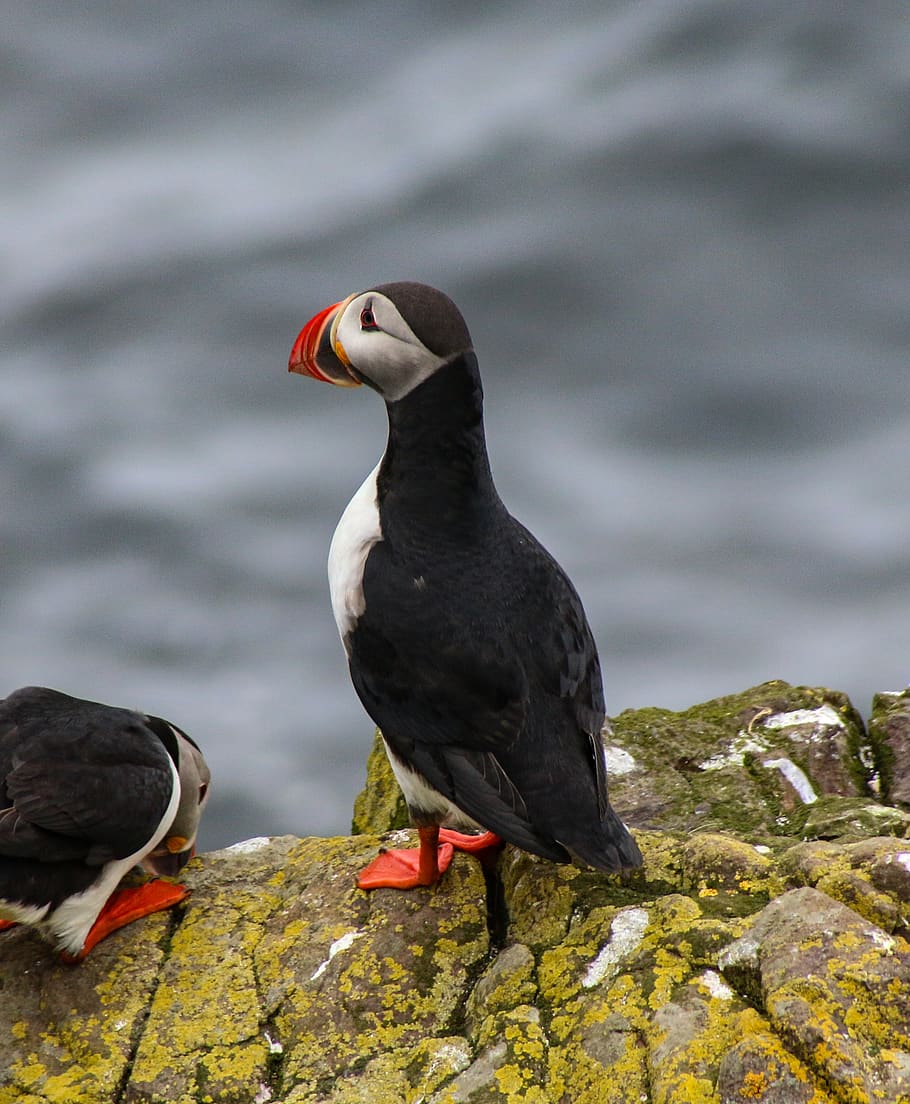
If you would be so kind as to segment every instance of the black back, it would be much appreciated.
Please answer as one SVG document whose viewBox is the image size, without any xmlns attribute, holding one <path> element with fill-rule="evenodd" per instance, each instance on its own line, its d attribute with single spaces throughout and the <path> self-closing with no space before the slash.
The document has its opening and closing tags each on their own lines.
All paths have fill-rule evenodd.
<svg viewBox="0 0 910 1104">
<path fill-rule="evenodd" d="M 29 687 L 18 690 L 0 702 L 0 899 L 37 904 L 60 900 L 93 884 L 103 864 L 135 854 L 149 841 L 161 821 L 172 795 L 173 777 L 163 732 L 156 732 L 143 714 L 75 698 L 47 688 Z M 168 728 L 167 737 L 176 753 L 176 741 Z"/>
</svg>

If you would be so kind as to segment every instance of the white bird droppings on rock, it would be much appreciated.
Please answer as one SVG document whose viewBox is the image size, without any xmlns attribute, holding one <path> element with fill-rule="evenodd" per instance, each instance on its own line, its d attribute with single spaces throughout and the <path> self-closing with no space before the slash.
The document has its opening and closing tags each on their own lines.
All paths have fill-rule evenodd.
<svg viewBox="0 0 910 1104">
<path fill-rule="evenodd" d="M 608 977 L 615 975 L 621 962 L 630 956 L 641 941 L 647 928 L 649 917 L 647 910 L 642 908 L 631 908 L 621 911 L 614 919 L 611 926 L 611 939 L 602 948 L 588 968 L 582 981 L 582 987 L 592 988 Z"/>
<path fill-rule="evenodd" d="M 716 971 L 708 969 L 697 980 L 707 988 L 711 996 L 716 999 L 729 1000 L 733 998 L 734 992 L 721 977 Z"/>
<path fill-rule="evenodd" d="M 609 745 L 604 748 L 607 768 L 609 774 L 618 775 L 624 775 L 639 769 L 639 765 L 632 755 L 622 748 L 615 746 Z"/>
<path fill-rule="evenodd" d="M 808 805 L 816 802 L 818 798 L 807 776 L 797 765 L 787 758 L 778 758 L 763 761 L 763 766 L 770 769 L 777 769 L 790 784 L 796 792 L 802 802 Z"/>
<path fill-rule="evenodd" d="M 225 851 L 236 854 L 241 853 L 253 853 L 269 845 L 271 841 L 269 837 L 255 837 L 235 843 L 224 849 Z"/>
<path fill-rule="evenodd" d="M 364 933 L 361 931 L 351 931 L 346 933 L 334 941 L 330 946 L 328 956 L 317 968 L 311 976 L 310 980 L 316 980 L 324 973 L 332 959 L 339 953 L 349 948 L 355 940 L 361 937 Z"/>
<path fill-rule="evenodd" d="M 888 952 L 892 951 L 897 946 L 895 939 L 879 928 L 870 928 L 865 932 L 877 946 Z"/>
<path fill-rule="evenodd" d="M 841 727 L 844 723 L 843 718 L 831 705 L 826 703 L 815 709 L 801 709 L 775 714 L 762 720 L 761 725 L 766 728 L 785 728 L 793 726 L 803 726 L 810 725 L 816 728 L 827 727 Z"/>
<path fill-rule="evenodd" d="M 760 754 L 768 751 L 768 743 L 742 729 L 732 741 L 729 750 L 715 755 L 699 764 L 699 768 L 706 771 L 717 770 L 734 765 L 743 765 L 746 754 Z"/>
</svg>

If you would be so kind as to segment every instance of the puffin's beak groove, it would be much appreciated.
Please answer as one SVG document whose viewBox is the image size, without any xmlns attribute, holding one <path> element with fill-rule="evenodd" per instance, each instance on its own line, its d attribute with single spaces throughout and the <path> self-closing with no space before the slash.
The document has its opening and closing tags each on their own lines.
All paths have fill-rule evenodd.
<svg viewBox="0 0 910 1104">
<path fill-rule="evenodd" d="M 195 854 L 195 842 L 191 846 L 175 851 L 170 849 L 167 843 L 161 845 L 143 858 L 142 865 L 149 873 L 159 877 L 177 877 L 185 865 Z M 189 841 L 184 840 L 184 845 Z"/>
<path fill-rule="evenodd" d="M 349 372 L 350 360 L 335 336 L 338 321 L 351 297 L 326 308 L 315 315 L 301 330 L 294 344 L 289 359 L 288 370 L 340 386 L 360 386 L 360 382 Z"/>
</svg>

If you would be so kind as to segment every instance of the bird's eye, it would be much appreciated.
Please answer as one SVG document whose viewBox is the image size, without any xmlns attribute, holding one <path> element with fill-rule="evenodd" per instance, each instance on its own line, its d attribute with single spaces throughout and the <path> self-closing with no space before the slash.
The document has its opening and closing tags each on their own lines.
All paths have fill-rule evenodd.
<svg viewBox="0 0 910 1104">
<path fill-rule="evenodd" d="M 199 786 L 198 791 L 198 803 L 200 803 L 204 800 L 208 790 L 208 784 L 204 783 Z"/>
<path fill-rule="evenodd" d="M 361 311 L 360 318 L 361 330 L 375 330 L 379 329 L 372 308 L 366 307 Z"/>
</svg>

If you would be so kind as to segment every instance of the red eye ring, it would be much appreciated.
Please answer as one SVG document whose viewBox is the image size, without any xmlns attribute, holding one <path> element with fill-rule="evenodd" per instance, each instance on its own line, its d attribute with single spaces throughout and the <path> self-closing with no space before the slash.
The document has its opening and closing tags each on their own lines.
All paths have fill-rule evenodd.
<svg viewBox="0 0 910 1104">
<path fill-rule="evenodd" d="M 378 330 L 379 326 L 376 322 L 373 310 L 369 307 L 364 307 L 360 314 L 360 322 L 361 330 Z"/>
</svg>

